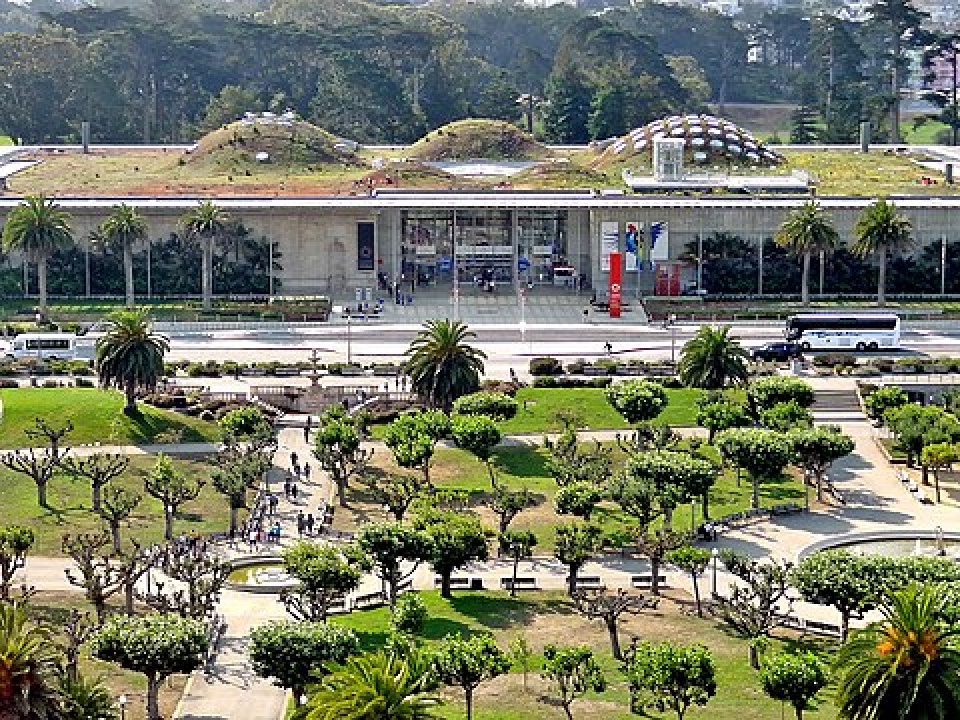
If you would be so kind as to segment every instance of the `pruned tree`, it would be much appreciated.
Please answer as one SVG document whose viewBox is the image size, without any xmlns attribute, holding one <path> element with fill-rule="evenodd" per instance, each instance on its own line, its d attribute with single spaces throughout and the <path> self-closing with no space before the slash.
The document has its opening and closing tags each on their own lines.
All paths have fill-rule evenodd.
<svg viewBox="0 0 960 720">
<path fill-rule="evenodd" d="M 555 506 L 559 514 L 572 515 L 580 518 L 585 521 L 589 521 L 596 507 L 605 497 L 603 489 L 592 483 L 579 481 L 559 487 L 555 496 Z"/>
<path fill-rule="evenodd" d="M 773 561 L 763 562 L 727 552 L 720 554 L 726 569 L 743 582 L 732 586 L 729 597 L 718 597 L 718 614 L 736 633 L 749 640 L 748 650 L 751 667 L 759 669 L 757 641 L 768 636 L 772 630 L 784 623 L 780 605 L 784 601 L 790 606 L 792 602 L 788 595 L 792 567 L 792 563 Z"/>
<path fill-rule="evenodd" d="M 178 509 L 185 503 L 198 497 L 205 483 L 200 480 L 192 480 L 176 469 L 169 457 L 161 453 L 157 457 L 154 467 L 145 479 L 144 486 L 146 492 L 163 503 L 164 521 L 164 538 L 168 541 L 173 540 L 173 522 Z"/>
<path fill-rule="evenodd" d="M 853 452 L 855 444 L 852 438 L 842 433 L 838 426 L 821 426 L 816 428 L 795 430 L 789 433 L 789 438 L 793 448 L 794 463 L 803 470 L 806 482 L 812 481 L 816 485 L 818 501 L 823 502 L 823 491 L 827 471 L 833 462 Z"/>
<path fill-rule="evenodd" d="M 546 461 L 547 468 L 559 487 L 575 485 L 588 485 L 598 488 L 604 487 L 611 473 L 613 448 L 602 446 L 598 440 L 590 444 L 581 442 L 574 420 L 568 418 L 564 420 L 564 429 L 556 439 L 544 438 L 544 447 L 548 453 Z"/>
<path fill-rule="evenodd" d="M 568 720 L 573 720 L 571 706 L 576 699 L 585 695 L 588 691 L 601 692 L 606 689 L 606 680 L 602 669 L 593 654 L 592 650 L 586 646 L 567 647 L 550 644 L 543 649 L 543 678 L 555 683 L 560 703 Z"/>
<path fill-rule="evenodd" d="M 410 474 L 389 473 L 376 468 L 368 468 L 363 477 L 365 482 L 374 501 L 383 506 L 394 518 L 398 522 L 403 522 L 404 517 L 412 504 L 427 494 L 431 487 L 423 476 Z"/>
<path fill-rule="evenodd" d="M 11 590 L 16 572 L 25 567 L 26 556 L 35 539 L 34 532 L 29 528 L 17 525 L 11 525 L 0 528 L 0 601 L 7 602 L 11 599 Z"/>
<path fill-rule="evenodd" d="M 499 537 L 499 545 L 501 553 L 512 560 L 512 580 L 510 594 L 512 598 L 517 596 L 517 583 L 518 569 L 520 560 L 531 557 L 533 550 L 537 543 L 536 535 L 530 531 L 513 530 L 502 533 Z"/>
<path fill-rule="evenodd" d="M 430 466 L 437 442 L 450 433 L 450 418 L 440 410 L 429 410 L 417 413 L 407 413 L 388 424 L 384 436 L 384 442 L 390 450 L 397 465 L 403 468 L 421 470 L 424 484 L 430 485 Z"/>
<path fill-rule="evenodd" d="M 495 488 L 497 484 L 495 470 L 491 457 L 493 449 L 502 441 L 502 433 L 496 422 L 490 418 L 482 415 L 455 416 L 451 422 L 451 435 L 457 447 L 461 448 L 474 455 L 477 459 L 485 464 L 491 481 L 491 488 Z"/>
<path fill-rule="evenodd" d="M 251 630 L 249 651 L 251 664 L 257 676 L 273 679 L 276 685 L 291 690 L 295 704 L 299 705 L 307 685 L 326 674 L 326 667 L 336 664 L 342 664 L 360 649 L 357 638 L 353 631 L 337 625 L 311 622 L 273 621 Z"/>
<path fill-rule="evenodd" d="M 373 565 L 373 572 L 381 580 L 386 597 L 392 608 L 395 604 L 399 585 L 411 577 L 421 562 L 430 559 L 433 550 L 431 537 L 425 532 L 397 523 L 372 523 L 363 527 L 357 538 L 358 547 L 369 557 Z M 405 572 L 402 565 L 406 563 L 412 563 L 413 567 Z"/>
<path fill-rule="evenodd" d="M 931 444 L 924 447 L 921 453 L 921 465 L 932 470 L 934 478 L 935 498 L 937 503 L 941 503 L 940 473 L 951 468 L 954 463 L 960 460 L 960 454 L 956 445 L 944 442 Z"/>
<path fill-rule="evenodd" d="M 73 429 L 72 423 L 68 421 L 63 427 L 55 428 L 42 418 L 35 418 L 35 427 L 23 430 L 29 440 L 45 439 L 46 444 L 44 448 L 31 447 L 0 454 L 0 463 L 12 471 L 29 477 L 37 487 L 38 503 L 41 508 L 47 508 L 47 486 L 54 473 L 60 468 L 64 459 L 70 451 L 70 447 L 62 447 L 61 442 Z"/>
<path fill-rule="evenodd" d="M 622 614 L 637 614 L 647 609 L 655 609 L 659 602 L 658 598 L 649 598 L 641 594 L 632 594 L 623 589 L 611 593 L 605 588 L 598 589 L 578 589 L 573 595 L 574 604 L 578 611 L 588 619 L 598 619 L 603 621 L 608 632 L 613 657 L 618 660 L 623 659 L 619 638 L 619 622 Z"/>
<path fill-rule="evenodd" d="M 95 634 L 91 641 L 91 653 L 95 658 L 115 663 L 121 667 L 145 675 L 147 683 L 146 704 L 146 720 L 162 720 L 159 710 L 158 699 L 160 684 L 170 675 L 176 673 L 189 673 L 201 665 L 208 648 L 208 641 L 206 631 L 202 623 L 192 618 L 182 618 L 166 614 L 154 614 L 142 616 L 116 616 L 104 627 Z"/>
<path fill-rule="evenodd" d="M 760 672 L 761 684 L 765 693 L 773 699 L 789 703 L 795 711 L 797 720 L 803 720 L 803 711 L 829 681 L 829 673 L 826 664 L 810 651 L 802 653 L 790 654 L 785 653 L 775 656 L 764 662 Z"/>
<path fill-rule="evenodd" d="M 89 614 L 81 612 L 75 608 L 71 608 L 68 615 L 61 625 L 62 632 L 64 639 L 64 672 L 67 678 L 75 682 L 79 676 L 79 660 L 82 647 L 91 637 L 97 626 L 92 620 Z"/>
<path fill-rule="evenodd" d="M 779 477 L 792 458 L 792 447 L 790 441 L 783 433 L 757 428 L 728 429 L 717 435 L 715 445 L 724 459 L 738 468 L 745 468 L 750 476 L 752 483 L 751 508 L 759 509 L 759 487 L 762 482 Z"/>
<path fill-rule="evenodd" d="M 670 709 L 682 720 L 690 706 L 704 706 L 717 693 L 716 669 L 711 652 L 702 644 L 680 646 L 665 642 L 660 644 L 640 643 L 631 647 L 624 665 L 630 688 L 630 703 L 631 711 L 638 714 L 646 714 L 646 710 L 651 707 L 660 712 Z"/>
<path fill-rule="evenodd" d="M 472 720 L 474 691 L 485 681 L 507 673 L 511 664 L 507 655 L 496 643 L 492 636 L 487 634 L 478 634 L 465 638 L 458 636 L 447 636 L 433 652 L 432 668 L 441 683 L 461 688 L 464 692 L 467 720 Z"/>
<path fill-rule="evenodd" d="M 212 552 L 179 544 L 168 544 L 160 549 L 156 561 L 168 577 L 177 583 L 164 593 L 165 581 L 154 582 L 154 592 L 140 595 L 140 599 L 158 611 L 165 613 L 176 613 L 183 617 L 202 619 L 214 611 L 219 600 L 221 591 L 233 567 L 231 563 Z"/>
<path fill-rule="evenodd" d="M 505 486 L 498 483 L 494 488 L 490 501 L 490 506 L 498 519 L 498 533 L 502 534 L 508 531 L 509 525 L 517 515 L 525 509 L 533 505 L 533 496 L 527 487 L 519 490 L 510 490 Z"/>
<path fill-rule="evenodd" d="M 102 490 L 99 514 L 104 519 L 108 526 L 112 540 L 114 553 L 119 553 L 121 549 L 120 524 L 130 516 L 142 500 L 142 496 L 122 486 L 110 482 Z"/>
<path fill-rule="evenodd" d="M 65 471 L 73 475 L 87 479 L 91 483 L 92 495 L 92 511 L 99 513 L 101 509 L 101 496 L 102 488 L 109 482 L 121 476 L 129 466 L 129 458 L 120 454 L 97 453 L 86 457 L 68 457 L 63 460 L 62 466 Z"/>
<path fill-rule="evenodd" d="M 154 560 L 153 553 L 140 547 L 137 542 L 133 541 L 131 547 L 126 550 L 115 551 L 115 562 L 120 584 L 124 595 L 124 609 L 129 616 L 135 613 L 134 603 L 136 594 L 136 585 L 145 574 L 150 571 Z"/>
<path fill-rule="evenodd" d="M 93 605 L 98 626 L 103 624 L 107 600 L 121 590 L 123 577 L 119 566 L 111 559 L 108 547 L 111 542 L 109 535 L 105 533 L 64 535 L 62 539 L 62 551 L 75 563 L 77 572 L 70 568 L 65 569 L 66 578 L 70 584 L 83 589 L 87 600 Z"/>
<path fill-rule="evenodd" d="M 636 425 L 652 421 L 666 408 L 668 402 L 665 390 L 661 384 L 645 380 L 629 380 L 623 382 L 612 384 L 605 390 L 605 396 L 613 408 L 631 425 Z"/>
<path fill-rule="evenodd" d="M 288 613 L 296 620 L 326 622 L 331 605 L 340 600 L 358 587 L 365 571 L 370 570 L 370 564 L 365 556 L 353 546 L 335 547 L 301 541 L 285 550 L 282 555 L 285 568 L 290 576 L 298 581 L 296 587 L 282 590 L 280 598 Z"/>
<path fill-rule="evenodd" d="M 568 593 L 572 598 L 578 589 L 577 580 L 580 569 L 602 548 L 602 531 L 598 526 L 591 524 L 572 523 L 556 526 L 555 557 L 568 568 Z"/>
<path fill-rule="evenodd" d="M 429 550 L 427 558 L 433 569 L 441 578 L 441 597 L 451 598 L 451 576 L 454 571 L 474 561 L 485 561 L 489 558 L 488 539 L 489 535 L 476 516 L 432 510 L 419 515 L 414 522 L 414 528 L 425 533 L 429 540 Z"/>
<path fill-rule="evenodd" d="M 257 487 L 265 474 L 271 467 L 273 452 L 251 444 L 244 446 L 231 439 L 217 456 L 217 466 L 210 477 L 215 489 L 226 497 L 230 509 L 229 532 L 231 538 L 235 535 L 238 523 L 238 512 L 247 507 L 249 491 Z"/>
<path fill-rule="evenodd" d="M 699 586 L 699 578 L 707 568 L 711 558 L 711 551 L 685 544 L 668 552 L 665 558 L 667 562 L 689 574 L 691 578 L 696 608 L 698 616 L 702 618 L 703 614 Z"/>
<path fill-rule="evenodd" d="M 346 492 L 350 479 L 362 471 L 366 467 L 373 455 L 373 449 L 362 449 L 361 436 L 355 421 L 340 406 L 334 406 L 323 415 L 315 432 L 313 454 L 322 469 L 327 473 L 337 489 L 340 507 L 347 507 Z"/>
</svg>

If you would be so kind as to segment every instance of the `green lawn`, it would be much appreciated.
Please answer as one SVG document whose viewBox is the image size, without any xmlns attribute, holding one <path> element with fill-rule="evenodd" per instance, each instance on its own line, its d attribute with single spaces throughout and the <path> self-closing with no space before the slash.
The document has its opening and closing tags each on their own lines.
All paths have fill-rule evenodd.
<svg viewBox="0 0 960 720">
<path fill-rule="evenodd" d="M 0 146 L 8 146 L 13 144 L 12 140 L 13 139 L 6 135 L 0 134 Z"/>
<path fill-rule="evenodd" d="M 502 446 L 495 449 L 492 456 L 500 483 L 512 489 L 526 488 L 533 492 L 535 504 L 517 515 L 510 528 L 532 530 L 539 539 L 538 553 L 552 553 L 555 525 L 571 521 L 570 517 L 556 514 L 554 503 L 556 485 L 546 466 L 547 453 L 543 448 L 530 446 Z M 470 493 L 472 507 L 488 526 L 496 528 L 496 517 L 489 508 L 490 479 L 486 467 L 466 451 L 447 447 L 437 449 L 431 471 L 431 480 L 439 488 L 462 490 Z M 709 515 L 714 518 L 748 509 L 750 505 L 751 485 L 745 476 L 738 485 L 735 471 L 726 470 L 710 491 Z M 371 519 L 385 519 L 383 512 L 357 483 L 353 483 L 348 497 L 351 508 L 335 515 L 335 528 L 351 531 Z M 777 480 L 762 484 L 760 488 L 761 507 L 791 502 L 803 504 L 803 486 L 796 477 L 788 473 Z M 594 517 L 608 533 L 633 524 L 613 502 L 604 502 L 598 508 Z M 691 506 L 686 505 L 677 509 L 673 523 L 677 530 L 690 528 L 693 523 Z M 386 450 L 374 455 L 373 465 L 393 472 L 401 472 Z M 618 471 L 624 455 L 617 449 L 615 453 L 614 473 Z M 696 524 L 702 523 L 702 508 L 697 505 Z"/>
<path fill-rule="evenodd" d="M 75 428 L 67 439 L 67 444 L 147 444 L 160 441 L 168 441 L 176 434 L 185 442 L 216 441 L 220 434 L 215 424 L 184 415 L 139 404 L 141 415 L 135 418 L 125 415 L 122 411 L 124 401 L 122 393 L 89 388 L 22 388 L 0 390 L 0 398 L 3 404 L 3 415 L 0 421 L 0 448 L 22 447 L 30 443 L 23 430 L 32 427 L 36 418 L 41 417 L 57 427 L 70 420 Z"/>
<path fill-rule="evenodd" d="M 98 531 L 104 524 L 91 510 L 91 492 L 87 480 L 63 474 L 54 475 L 48 486 L 48 510 L 38 506 L 36 485 L 25 476 L 0 467 L 0 506 L 3 510 L 0 524 L 19 524 L 32 528 L 37 537 L 30 554 L 41 556 L 61 555 L 60 543 L 62 534 Z M 178 534 L 221 532 L 227 530 L 229 514 L 226 500 L 208 483 L 213 465 L 204 460 L 174 458 L 175 467 L 187 475 L 207 482 L 197 499 L 183 505 L 174 524 L 174 532 Z M 121 537 L 125 540 L 133 536 L 143 545 L 162 542 L 162 502 L 144 492 L 144 479 L 155 463 L 155 456 L 131 456 L 131 464 L 125 475 L 116 481 L 141 495 L 143 499 L 131 518 L 121 526 Z"/>
<path fill-rule="evenodd" d="M 535 654 L 525 691 L 520 670 L 482 685 L 475 696 L 475 720 L 559 720 L 564 717 L 562 709 L 551 701 L 553 691 L 539 675 L 543 647 L 549 643 L 587 645 L 594 649 L 605 672 L 609 688 L 601 694 L 591 693 L 573 704 L 574 718 L 630 719 L 627 685 L 616 661 L 611 657 L 606 632 L 600 621 L 588 621 L 574 611 L 564 594 L 555 592 L 531 593 L 514 599 L 501 592 L 468 593 L 455 591 L 453 600 L 444 600 L 435 592 L 422 593 L 430 614 L 423 634 L 430 643 L 452 633 L 491 632 L 503 649 L 518 635 L 525 635 Z M 780 717 L 780 705 L 763 695 L 756 672 L 748 666 L 746 641 L 732 636 L 714 619 L 699 619 L 665 599 L 657 609 L 624 618 L 620 635 L 625 646 L 633 635 L 655 642 L 704 643 L 713 653 L 717 669 L 718 693 L 704 708 L 691 709 L 686 718 L 736 718 L 740 720 L 766 720 Z M 383 646 L 390 618 L 386 607 L 354 613 L 331 620 L 357 631 L 364 649 L 373 651 Z M 450 689 L 443 692 L 445 703 L 439 712 L 442 718 L 463 718 L 462 692 Z M 822 693 L 818 707 L 803 714 L 811 720 L 824 720 L 837 717 L 828 690 Z M 770 652 L 777 652 L 797 644 L 785 638 L 772 641 Z M 813 643 L 808 647 L 827 656 L 830 648 L 821 643 Z M 652 718 L 672 718 L 672 714 L 651 713 Z"/>
</svg>

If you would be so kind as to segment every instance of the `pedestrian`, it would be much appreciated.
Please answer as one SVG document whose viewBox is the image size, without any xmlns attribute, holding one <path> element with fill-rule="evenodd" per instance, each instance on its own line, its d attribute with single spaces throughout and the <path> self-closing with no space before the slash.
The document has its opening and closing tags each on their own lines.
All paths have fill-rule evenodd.
<svg viewBox="0 0 960 720">
<path fill-rule="evenodd" d="M 292 483 L 291 486 L 291 494 L 293 501 L 297 500 L 298 491 L 296 483 Z"/>
<path fill-rule="evenodd" d="M 301 537 L 303 536 L 305 528 L 305 517 L 303 512 L 299 510 L 297 517 L 297 526 L 298 536 Z"/>
<path fill-rule="evenodd" d="M 306 529 L 308 534 L 311 535 L 313 534 L 315 521 L 313 514 L 309 513 L 306 518 Z"/>
<path fill-rule="evenodd" d="M 611 344 L 608 340 L 604 345 L 605 351 L 607 355 L 611 355 L 612 353 L 612 346 Z"/>
<path fill-rule="evenodd" d="M 284 491 L 285 499 L 289 499 L 290 495 L 290 488 L 291 484 L 289 479 L 285 477 L 284 484 Z"/>
<path fill-rule="evenodd" d="M 308 414 L 307 418 L 303 436 L 305 442 L 309 444 L 309 437 L 312 426 L 312 416 Z"/>
<path fill-rule="evenodd" d="M 291 466 L 296 467 L 298 464 L 298 456 L 296 452 L 294 451 L 293 450 L 290 454 L 290 460 Z"/>
<path fill-rule="evenodd" d="M 247 538 L 248 540 L 248 548 L 250 552 L 256 551 L 257 541 L 257 531 L 255 527 L 251 526 L 249 529 Z"/>
<path fill-rule="evenodd" d="M 294 465 L 293 467 L 293 471 L 297 478 L 299 480 L 301 476 L 301 466 L 299 465 Z"/>
<path fill-rule="evenodd" d="M 305 463 L 304 468 L 304 477 L 306 482 L 309 482 L 310 478 L 310 465 L 309 463 Z"/>
</svg>

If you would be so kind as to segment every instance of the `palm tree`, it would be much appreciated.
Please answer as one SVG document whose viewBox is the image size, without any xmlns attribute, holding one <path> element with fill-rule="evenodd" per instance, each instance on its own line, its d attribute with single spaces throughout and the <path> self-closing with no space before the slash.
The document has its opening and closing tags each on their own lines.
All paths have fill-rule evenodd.
<svg viewBox="0 0 960 720">
<path fill-rule="evenodd" d="M 430 674 L 426 663 L 414 652 L 404 658 L 397 653 L 381 653 L 350 657 L 344 666 L 335 668 L 323 681 L 319 690 L 308 703 L 307 720 L 427 720 L 437 717 L 430 710 L 439 704 L 439 699 L 430 693 Z"/>
<path fill-rule="evenodd" d="M 807 308 L 810 304 L 809 289 L 809 275 L 812 254 L 830 251 L 838 245 L 839 237 L 828 216 L 816 201 L 810 200 L 794 211 L 784 220 L 775 237 L 775 243 L 802 258 L 802 305 Z"/>
<path fill-rule="evenodd" d="M 907 249 L 913 244 L 912 223 L 907 216 L 899 212 L 894 204 L 881 197 L 863 210 L 855 227 L 856 241 L 853 246 L 854 253 L 864 258 L 873 255 L 877 256 L 879 265 L 878 288 L 878 306 L 885 307 L 886 266 L 888 253 Z"/>
<path fill-rule="evenodd" d="M 135 243 L 141 242 L 147 237 L 147 224 L 143 217 L 133 208 L 125 204 L 121 204 L 112 211 L 110 215 L 100 226 L 100 231 L 107 242 L 118 245 L 122 248 L 125 280 L 126 307 L 133 308 L 135 303 L 135 294 L 133 264 L 133 247 Z"/>
<path fill-rule="evenodd" d="M 68 214 L 53 200 L 42 195 L 25 197 L 22 203 L 10 211 L 2 233 L 2 244 L 5 251 L 15 250 L 21 252 L 29 262 L 36 262 L 38 271 L 39 311 L 40 317 L 46 319 L 48 306 L 47 299 L 47 261 L 57 249 L 71 244 L 73 240 Z"/>
<path fill-rule="evenodd" d="M 748 355 L 739 342 L 729 336 L 730 326 L 725 326 L 715 329 L 709 326 L 702 326 L 694 337 L 686 343 L 682 350 L 678 369 L 681 381 L 687 386 L 708 389 L 721 389 L 730 384 L 744 384 L 748 376 L 747 365 Z"/>
<path fill-rule="evenodd" d="M 484 352 L 470 345 L 465 341 L 477 336 L 466 325 L 458 321 L 442 319 L 427 321 L 405 353 L 409 356 L 406 366 L 407 372 L 411 377 L 413 389 L 432 406 L 449 410 L 454 400 L 462 395 L 477 391 L 484 368 L 483 360 L 487 357 Z"/>
<path fill-rule="evenodd" d="M 215 240 L 223 234 L 229 220 L 228 216 L 222 209 L 209 200 L 204 200 L 195 208 L 187 213 L 180 220 L 188 236 L 199 241 L 201 246 L 202 262 L 202 294 L 204 310 L 211 310 L 212 306 L 213 282 L 213 252 Z"/>
<path fill-rule="evenodd" d="M 945 601 L 943 587 L 912 584 L 891 595 L 881 608 L 883 619 L 853 633 L 838 653 L 835 664 L 840 675 L 836 699 L 841 717 L 850 720 L 949 720 L 960 716 L 960 655 L 954 643 L 958 630 L 947 627 L 942 620 Z"/>
<path fill-rule="evenodd" d="M 66 710 L 66 717 L 70 720 L 115 720 L 117 716 L 114 700 L 109 690 L 100 679 L 88 679 L 81 676 L 71 679 L 63 674 L 60 684 L 60 688 Z"/>
<path fill-rule="evenodd" d="M 62 717 L 62 705 L 58 687 L 59 663 L 60 658 L 55 645 L 47 632 L 37 627 L 27 627 L 27 613 L 19 603 L 0 604 L 0 720 L 42 720 Z"/>
<path fill-rule="evenodd" d="M 106 333 L 96 341 L 96 364 L 101 387 L 115 387 L 122 390 L 126 396 L 125 414 L 136 413 L 136 391 L 141 388 L 153 389 L 163 372 L 163 356 L 169 349 L 169 342 L 165 337 L 151 333 L 149 315 L 143 310 L 117 310 L 108 317 Z"/>
</svg>

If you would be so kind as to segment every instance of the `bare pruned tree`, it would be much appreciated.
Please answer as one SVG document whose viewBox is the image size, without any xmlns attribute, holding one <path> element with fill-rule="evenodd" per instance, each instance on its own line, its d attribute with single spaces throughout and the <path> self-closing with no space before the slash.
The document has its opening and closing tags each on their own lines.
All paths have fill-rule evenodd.
<svg viewBox="0 0 960 720">
<path fill-rule="evenodd" d="M 129 466 L 129 457 L 117 454 L 98 453 L 84 458 L 68 457 L 62 463 L 63 469 L 69 473 L 89 480 L 92 490 L 92 510 L 99 513 L 101 509 L 101 490 L 107 483 L 123 474 Z"/>
<path fill-rule="evenodd" d="M 589 619 L 602 619 L 608 631 L 613 658 L 623 660 L 619 639 L 619 622 L 622 614 L 639 614 L 642 610 L 655 609 L 658 605 L 660 599 L 639 594 L 632 594 L 622 589 L 612 593 L 603 588 L 597 589 L 580 589 L 572 597 L 578 611 Z"/>
<path fill-rule="evenodd" d="M 111 540 L 107 533 L 85 533 L 76 535 L 64 534 L 62 541 L 62 549 L 74 562 L 79 575 L 70 568 L 65 569 L 65 574 L 70 584 L 82 588 L 88 601 L 94 606 L 98 626 L 103 624 L 105 617 L 106 601 L 122 589 L 123 576 L 118 564 L 111 559 L 109 547 Z"/>
<path fill-rule="evenodd" d="M 17 473 L 26 475 L 32 479 L 37 487 L 39 506 L 47 509 L 47 486 L 54 473 L 60 468 L 64 459 L 70 451 L 70 447 L 61 447 L 61 441 L 74 429 L 69 420 L 62 428 L 55 428 L 41 418 L 36 418 L 34 428 L 23 431 L 31 441 L 42 437 L 46 442 L 46 448 L 31 447 L 0 454 L 0 464 Z"/>
</svg>

